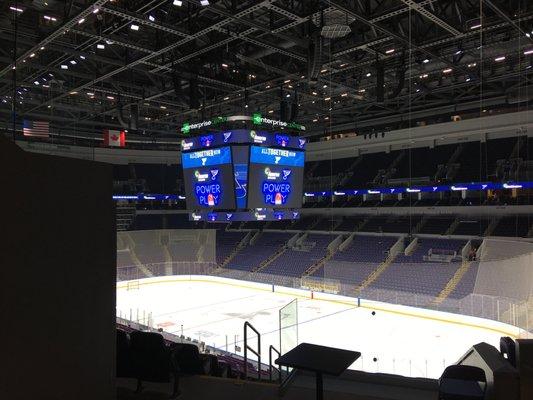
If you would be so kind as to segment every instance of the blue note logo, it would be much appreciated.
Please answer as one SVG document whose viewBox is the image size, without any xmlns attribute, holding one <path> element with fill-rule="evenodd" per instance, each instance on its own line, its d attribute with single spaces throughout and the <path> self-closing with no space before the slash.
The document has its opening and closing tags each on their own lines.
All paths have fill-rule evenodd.
<svg viewBox="0 0 533 400">
<path fill-rule="evenodd" d="M 223 135 L 223 139 L 224 143 L 228 143 L 228 142 L 232 135 L 232 134 L 231 130 L 230 132 L 224 132 Z"/>
<path fill-rule="evenodd" d="M 306 143 L 306 139 L 300 138 L 298 138 L 298 141 L 299 145 L 298 143 L 299 148 L 304 148 L 304 147 Z"/>
</svg>

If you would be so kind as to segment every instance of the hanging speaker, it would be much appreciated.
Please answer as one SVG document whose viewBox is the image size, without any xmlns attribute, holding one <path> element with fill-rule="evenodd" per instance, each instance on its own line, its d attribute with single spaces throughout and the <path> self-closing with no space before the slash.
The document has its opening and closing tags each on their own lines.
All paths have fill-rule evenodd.
<svg viewBox="0 0 533 400">
<path fill-rule="evenodd" d="M 384 69 L 383 64 L 379 63 L 377 64 L 376 65 L 376 101 L 381 103 L 384 102 Z"/>
<path fill-rule="evenodd" d="M 295 90 L 294 97 L 291 109 L 290 118 L 289 120 L 292 122 L 296 120 L 298 116 L 299 111 L 299 107 L 298 103 L 299 103 L 297 90 L 296 92 Z"/>
<path fill-rule="evenodd" d="M 286 121 L 287 115 L 287 102 L 283 100 L 281 100 L 280 103 L 280 120 L 285 121 Z"/>
<path fill-rule="evenodd" d="M 308 75 L 310 80 L 314 81 L 318 80 L 319 75 L 322 68 L 322 39 L 320 34 L 315 34 L 312 38 L 308 50 Z"/>
<path fill-rule="evenodd" d="M 181 79 L 180 75 L 176 72 L 172 74 L 174 92 L 176 96 L 181 96 L 182 94 Z"/>
<path fill-rule="evenodd" d="M 198 110 L 200 107 L 198 88 L 198 82 L 197 78 L 191 78 L 189 82 L 189 101 L 190 109 L 194 110 Z"/>
</svg>

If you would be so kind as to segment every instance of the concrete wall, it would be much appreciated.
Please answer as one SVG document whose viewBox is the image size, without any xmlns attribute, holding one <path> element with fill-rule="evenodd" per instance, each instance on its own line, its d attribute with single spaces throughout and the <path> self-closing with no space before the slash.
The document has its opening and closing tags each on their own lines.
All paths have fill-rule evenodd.
<svg viewBox="0 0 533 400">
<path fill-rule="evenodd" d="M 27 153 L 4 138 L 0 138 L 1 237 L 0 244 L 0 313 L 3 327 L 0 331 L 1 354 L 0 393 L 4 399 L 69 399 L 106 400 L 115 398 L 115 320 L 116 244 L 112 195 L 112 172 L 110 166 L 86 161 Z"/>
</svg>

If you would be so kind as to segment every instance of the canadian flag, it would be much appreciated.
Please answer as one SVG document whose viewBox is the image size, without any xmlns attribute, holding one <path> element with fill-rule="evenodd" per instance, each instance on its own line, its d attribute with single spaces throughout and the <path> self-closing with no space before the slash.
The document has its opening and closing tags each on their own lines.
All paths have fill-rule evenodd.
<svg viewBox="0 0 533 400">
<path fill-rule="evenodd" d="M 105 130 L 103 131 L 104 137 L 104 146 L 121 147 L 125 147 L 126 142 L 126 138 L 125 131 L 111 130 Z"/>
</svg>

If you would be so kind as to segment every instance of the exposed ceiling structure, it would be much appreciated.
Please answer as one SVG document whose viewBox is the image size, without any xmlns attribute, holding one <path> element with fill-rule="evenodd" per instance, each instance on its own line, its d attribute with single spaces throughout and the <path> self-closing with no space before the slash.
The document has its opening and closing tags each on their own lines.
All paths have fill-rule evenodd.
<svg viewBox="0 0 533 400">
<path fill-rule="evenodd" d="M 180 125 L 186 121 L 198 121 L 222 115 L 260 113 L 305 124 L 310 135 L 323 134 L 325 130 L 340 131 L 373 126 L 377 129 L 396 128 L 414 115 L 419 118 L 450 114 L 450 109 L 465 112 L 480 110 L 484 107 L 523 106 L 529 104 L 533 77 L 533 5 L 532 1 L 412 0 L 217 0 L 99 0 L 95 1 L 11 0 L 0 7 L 0 116 L 4 129 L 22 118 L 49 120 L 54 131 L 75 135 L 101 135 L 101 129 L 127 127 L 140 134 L 161 137 L 177 137 Z"/>
</svg>

